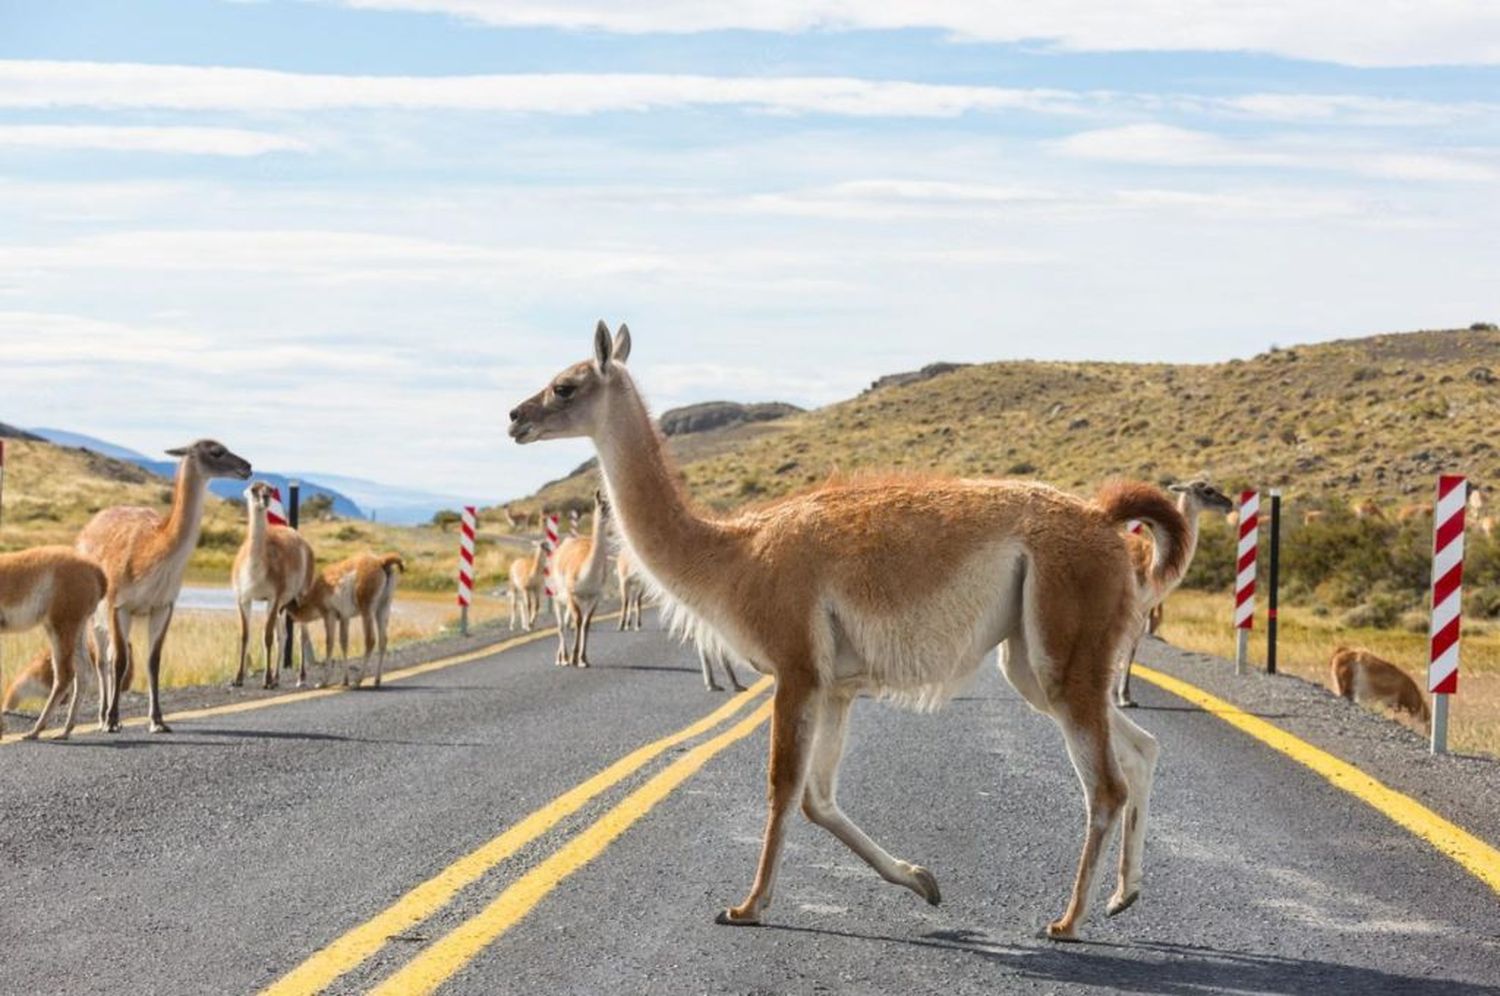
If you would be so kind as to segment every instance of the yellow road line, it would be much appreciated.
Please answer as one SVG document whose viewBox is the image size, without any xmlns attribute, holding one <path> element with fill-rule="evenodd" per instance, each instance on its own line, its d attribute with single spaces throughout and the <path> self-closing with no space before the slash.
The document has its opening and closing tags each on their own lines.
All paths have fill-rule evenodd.
<svg viewBox="0 0 1500 996">
<path fill-rule="evenodd" d="M 163 715 L 167 723 L 254 711 L 270 707 L 302 702 L 352 691 L 344 686 L 331 686 L 326 688 L 306 690 L 216 706 L 185 710 Z M 500 641 L 479 649 L 394 670 L 384 674 L 383 681 L 394 682 L 473 661 L 556 635 L 556 628 L 552 627 Z M 62 726 L 54 726 L 43 732 L 39 739 L 58 739 Z M 147 717 L 135 717 L 121 721 L 124 727 L 145 726 Z M 21 734 L 8 734 L 0 738 L 0 744 L 14 743 L 21 740 Z M 92 717 L 85 717 L 91 723 L 88 729 L 75 729 L 74 735 L 92 733 Z M 602 621 L 617 617 L 618 612 L 598 619 Z M 53 717 L 58 720 L 58 712 L 54 709 Z"/>
<path fill-rule="evenodd" d="M 667 767 L 503 891 L 486 908 L 419 953 L 414 959 L 372 991 L 372 996 L 409 996 L 431 993 L 520 920 L 565 879 L 591 862 L 636 822 L 720 752 L 752 733 L 771 715 L 773 702 L 766 700 L 754 713 L 723 733 L 698 745 Z"/>
<path fill-rule="evenodd" d="M 1500 894 L 1500 850 L 1452 823 L 1415 800 L 1387 786 L 1351 764 L 1184 681 L 1136 663 L 1132 673 L 1169 692 L 1196 705 L 1317 773 L 1336 787 L 1360 799 L 1443 853 Z"/>
<path fill-rule="evenodd" d="M 627 778 L 672 747 L 712 729 L 747 706 L 773 683 L 768 676 L 694 723 L 632 752 L 532 813 L 473 852 L 457 860 L 434 877 L 413 888 L 373 918 L 343 934 L 262 992 L 264 996 L 287 996 L 317 993 L 379 951 L 393 937 L 420 923 L 448 903 L 456 894 L 598 795 Z"/>
</svg>

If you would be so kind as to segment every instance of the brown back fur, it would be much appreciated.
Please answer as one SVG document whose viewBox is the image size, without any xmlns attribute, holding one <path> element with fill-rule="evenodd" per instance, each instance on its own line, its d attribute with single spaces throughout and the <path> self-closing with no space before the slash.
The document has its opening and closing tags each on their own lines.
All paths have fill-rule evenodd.
<svg viewBox="0 0 1500 996">
<path fill-rule="evenodd" d="M 1366 699 L 1375 700 L 1394 710 L 1408 713 L 1424 722 L 1429 720 L 1428 705 L 1417 684 L 1408 674 L 1395 665 L 1378 657 L 1368 649 L 1340 646 L 1335 649 L 1330 658 L 1330 684 L 1335 693 L 1354 702 L 1358 692 Z"/>
</svg>

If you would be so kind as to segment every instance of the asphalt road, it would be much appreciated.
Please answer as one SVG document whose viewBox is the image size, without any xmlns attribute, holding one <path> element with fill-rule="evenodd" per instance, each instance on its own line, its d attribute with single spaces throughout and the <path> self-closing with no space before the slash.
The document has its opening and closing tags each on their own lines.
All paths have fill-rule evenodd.
<svg viewBox="0 0 1500 996">
<path fill-rule="evenodd" d="M 713 913 L 742 897 L 752 874 L 764 812 L 765 726 L 726 746 L 622 830 L 605 849 L 548 878 L 565 845 L 601 831 L 600 818 L 705 741 L 755 713 L 758 699 L 712 730 L 668 749 L 485 872 L 432 915 L 382 943 L 327 991 L 366 992 L 520 884 L 542 883 L 510 927 L 447 967 L 442 993 L 965 993 L 1020 992 L 1465 994 L 1500 991 L 1500 901 L 1487 887 L 1373 810 L 1211 716 L 1142 683 L 1138 717 L 1163 743 L 1141 903 L 1114 921 L 1102 918 L 1103 880 L 1083 944 L 1058 946 L 1034 935 L 1064 904 L 1082 828 L 1081 796 L 1057 732 L 986 666 L 973 688 L 938 715 L 914 715 L 864 701 L 857 706 L 840 796 L 848 813 L 889 849 L 936 872 L 945 900 L 937 909 L 880 880 L 828 834 L 799 820 L 791 833 L 768 927 L 716 928 Z M 250 993 L 272 984 L 350 930 L 621 757 L 702 717 L 729 698 L 703 691 L 693 657 L 657 632 L 617 635 L 609 623 L 595 631 L 592 670 L 555 669 L 550 639 L 365 691 L 180 722 L 169 737 L 142 732 L 0 746 L 0 993 Z"/>
</svg>

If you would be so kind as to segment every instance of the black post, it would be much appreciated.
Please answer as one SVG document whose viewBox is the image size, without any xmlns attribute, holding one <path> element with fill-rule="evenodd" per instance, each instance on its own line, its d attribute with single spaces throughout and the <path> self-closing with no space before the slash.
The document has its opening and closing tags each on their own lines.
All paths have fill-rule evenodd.
<svg viewBox="0 0 1500 996">
<path fill-rule="evenodd" d="M 294 479 L 289 481 L 287 509 L 289 526 L 295 531 L 299 525 L 299 504 L 300 482 Z M 294 623 L 289 613 L 285 619 L 285 633 L 282 646 L 282 669 L 291 669 L 293 665 L 293 651 Z"/>
<path fill-rule="evenodd" d="M 1267 623 L 1267 674 L 1277 673 L 1277 653 L 1279 566 L 1279 550 L 1281 507 L 1281 494 L 1279 489 L 1271 489 L 1271 515 L 1269 565 L 1269 597 Z"/>
</svg>

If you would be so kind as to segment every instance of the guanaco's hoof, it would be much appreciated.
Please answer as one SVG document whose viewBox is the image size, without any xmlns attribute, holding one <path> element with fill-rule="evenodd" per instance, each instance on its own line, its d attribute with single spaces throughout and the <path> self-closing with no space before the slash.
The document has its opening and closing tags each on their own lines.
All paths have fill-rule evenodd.
<svg viewBox="0 0 1500 996">
<path fill-rule="evenodd" d="M 149 732 L 155 734 L 164 734 L 173 732 L 169 726 L 163 722 L 157 722 L 149 725 Z"/>
<path fill-rule="evenodd" d="M 751 927 L 760 926 L 759 918 L 736 918 L 732 910 L 726 909 L 716 914 L 714 922 L 718 925 L 741 926 L 747 926 Z"/>
<path fill-rule="evenodd" d="M 924 867 L 918 866 L 912 866 L 912 872 L 916 879 L 919 887 L 919 892 L 931 906 L 938 906 L 942 900 L 938 884 L 934 875 Z"/>
<path fill-rule="evenodd" d="M 32 741 L 37 740 L 39 735 L 39 731 L 29 731 L 21 736 L 19 739 L 23 740 Z"/>
<path fill-rule="evenodd" d="M 1079 939 L 1075 930 L 1063 927 L 1059 921 L 1055 921 L 1047 925 L 1038 935 L 1045 939 L 1060 943 L 1077 943 Z"/>
<path fill-rule="evenodd" d="M 1106 907 L 1106 915 L 1112 917 L 1124 912 L 1134 905 L 1139 898 L 1140 894 L 1139 890 L 1134 890 L 1124 897 L 1116 896 L 1111 898 Z"/>
</svg>

